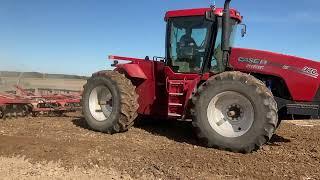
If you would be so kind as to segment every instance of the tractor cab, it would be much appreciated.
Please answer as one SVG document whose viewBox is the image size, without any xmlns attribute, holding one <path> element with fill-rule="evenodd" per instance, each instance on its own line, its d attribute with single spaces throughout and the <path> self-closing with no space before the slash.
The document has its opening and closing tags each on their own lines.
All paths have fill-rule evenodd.
<svg viewBox="0 0 320 180">
<path fill-rule="evenodd" d="M 227 63 L 223 61 L 223 50 L 222 46 L 223 40 L 223 22 L 222 18 L 223 12 L 222 8 L 215 9 L 209 8 L 203 8 L 201 9 L 194 9 L 184 10 L 168 11 L 166 14 L 165 19 L 167 23 L 166 50 L 166 65 L 172 68 L 175 73 L 196 73 L 201 74 L 209 71 L 217 73 L 223 71 Z M 227 45 L 232 45 L 237 26 L 242 20 L 240 13 L 233 9 L 230 9 L 230 17 L 228 23 L 227 41 Z"/>
</svg>

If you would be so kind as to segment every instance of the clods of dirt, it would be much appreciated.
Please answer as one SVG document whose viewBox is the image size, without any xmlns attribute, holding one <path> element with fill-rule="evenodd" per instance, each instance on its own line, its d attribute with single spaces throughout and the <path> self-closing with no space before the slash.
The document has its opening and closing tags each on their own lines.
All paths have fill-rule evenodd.
<svg viewBox="0 0 320 180">
<path fill-rule="evenodd" d="M 237 154 L 203 147 L 198 144 L 191 127 L 191 123 L 171 121 L 150 121 L 140 122 L 127 132 L 113 135 L 109 135 L 89 130 L 80 115 L 72 114 L 68 117 L 54 117 L 22 118 L 0 121 L 0 164 L 8 160 L 19 163 L 20 160 L 11 157 L 24 157 L 28 161 L 22 166 L 29 166 L 41 163 L 46 168 L 32 169 L 36 174 L 50 166 L 44 163 L 51 163 L 58 164 L 58 168 L 69 177 L 77 178 L 73 172 L 75 168 L 88 170 L 89 176 L 84 177 L 93 178 L 90 173 L 106 172 L 106 177 L 118 179 L 124 178 L 143 179 L 250 179 L 316 179 L 320 177 L 320 127 L 316 121 L 313 126 L 300 126 L 290 123 L 284 122 L 280 127 L 269 143 L 256 152 L 249 154 Z M 107 171 L 111 171 L 114 176 L 108 176 Z M 14 167 L 11 172 L 5 172 L 14 174 Z M 44 175 L 36 177 L 47 177 Z M 0 165 L 0 173 L 2 172 Z"/>
</svg>

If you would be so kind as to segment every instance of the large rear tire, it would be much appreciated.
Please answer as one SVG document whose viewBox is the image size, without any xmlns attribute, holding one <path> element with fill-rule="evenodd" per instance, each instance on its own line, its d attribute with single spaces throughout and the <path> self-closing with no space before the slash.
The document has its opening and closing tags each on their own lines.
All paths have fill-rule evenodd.
<svg viewBox="0 0 320 180">
<path fill-rule="evenodd" d="M 92 130 L 108 133 L 110 134 L 127 131 L 133 124 L 137 116 L 137 110 L 139 106 L 137 101 L 138 97 L 135 91 L 135 87 L 130 80 L 125 77 L 126 76 L 115 71 L 102 71 L 97 73 L 96 73 L 88 80 L 86 85 L 84 86 L 84 90 L 82 100 L 83 113 L 87 123 Z"/>
<path fill-rule="evenodd" d="M 192 99 L 194 106 L 191 111 L 193 115 L 193 125 L 199 138 L 206 146 L 235 152 L 248 153 L 258 149 L 264 144 L 269 141 L 275 131 L 278 122 L 277 107 L 276 103 L 271 92 L 261 81 L 250 75 L 239 72 L 225 72 L 211 78 L 206 82 L 200 86 L 197 92 Z"/>
</svg>

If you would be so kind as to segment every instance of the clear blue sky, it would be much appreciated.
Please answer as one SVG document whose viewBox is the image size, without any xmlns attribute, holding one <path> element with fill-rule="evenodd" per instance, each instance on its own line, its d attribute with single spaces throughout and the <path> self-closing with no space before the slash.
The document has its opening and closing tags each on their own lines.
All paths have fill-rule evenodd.
<svg viewBox="0 0 320 180">
<path fill-rule="evenodd" d="M 107 55 L 112 54 L 138 57 L 151 56 L 164 56 L 165 23 L 162 18 L 167 10 L 188 8 L 207 7 L 213 1 L 205 0 L 115 0 L 0 0 L 0 70 L 38 71 L 43 72 L 88 75 L 95 71 L 108 68 L 110 64 L 106 59 Z M 244 38 L 237 38 L 236 46 L 267 50 L 300 56 L 316 60 L 320 60 L 319 46 L 320 42 L 320 14 L 319 9 L 320 1 L 316 0 L 301 1 L 295 0 L 271 0 L 267 1 L 245 0 L 233 0 L 232 7 L 236 7 L 245 17 L 244 21 L 248 26 L 248 35 Z M 217 5 L 222 7 L 224 0 L 216 0 Z"/>
</svg>

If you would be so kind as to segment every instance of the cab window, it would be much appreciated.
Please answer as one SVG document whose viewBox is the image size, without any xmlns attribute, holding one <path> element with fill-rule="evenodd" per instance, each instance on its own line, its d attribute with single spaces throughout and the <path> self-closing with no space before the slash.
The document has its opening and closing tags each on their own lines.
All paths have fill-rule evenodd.
<svg viewBox="0 0 320 180">
<path fill-rule="evenodd" d="M 184 72 L 199 73 L 207 53 L 211 34 L 212 22 L 207 21 L 202 17 L 181 17 L 177 18 L 173 18 L 170 22 L 169 28 L 170 32 L 169 41 L 169 61 L 171 66 L 175 72 Z"/>
</svg>

